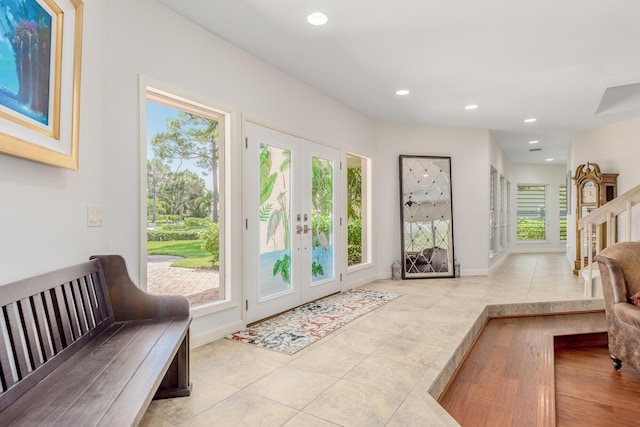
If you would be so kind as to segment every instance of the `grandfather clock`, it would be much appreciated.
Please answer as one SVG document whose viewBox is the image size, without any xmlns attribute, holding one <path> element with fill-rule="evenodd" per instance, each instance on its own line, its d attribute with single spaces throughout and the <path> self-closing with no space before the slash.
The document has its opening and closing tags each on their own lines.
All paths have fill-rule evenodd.
<svg viewBox="0 0 640 427">
<path fill-rule="evenodd" d="M 580 259 L 580 245 L 582 245 L 580 233 L 578 227 L 579 220 L 587 215 L 594 210 L 617 197 L 617 173 L 601 173 L 599 166 L 594 163 L 587 163 L 577 167 L 575 174 L 573 178 L 576 186 L 576 256 L 573 273 L 577 275 L 584 264 Z M 605 236 L 606 236 L 606 224 L 602 224 L 600 231 L 600 237 L 599 241 L 596 240 L 595 233 L 592 237 L 591 250 L 602 249 Z M 583 255 L 587 254 L 585 247 L 583 247 Z"/>
</svg>

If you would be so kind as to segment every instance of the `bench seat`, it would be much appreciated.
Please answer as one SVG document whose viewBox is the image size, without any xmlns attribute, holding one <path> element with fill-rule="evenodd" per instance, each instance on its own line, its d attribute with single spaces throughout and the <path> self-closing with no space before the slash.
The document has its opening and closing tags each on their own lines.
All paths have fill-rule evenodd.
<svg viewBox="0 0 640 427">
<path fill-rule="evenodd" d="M 170 320 L 144 320 L 114 323 L 98 336 L 94 338 L 0 414 L 0 425 L 49 425 L 114 426 L 135 425 L 141 420 L 158 387 L 169 362 L 173 360 L 176 350 L 174 343 L 183 341 L 188 325 L 188 319 L 175 318 Z"/>
<path fill-rule="evenodd" d="M 7 342 L 13 351 L 0 351 L 2 390 L 0 397 L 0 425 L 58 426 L 131 426 L 139 423 L 152 399 L 189 395 L 190 391 L 188 356 L 190 316 L 186 305 L 179 310 L 167 308 L 167 298 L 133 289 L 133 296 L 122 292 L 122 282 L 128 282 L 128 275 L 122 275 L 123 259 L 109 257 L 89 262 L 81 271 L 90 272 L 83 280 L 69 279 L 68 273 L 78 274 L 72 269 L 60 277 L 45 275 L 29 281 L 27 288 L 46 283 L 55 277 L 54 281 L 36 292 L 20 290 L 25 287 L 7 285 L 3 299 L 14 291 L 17 303 L 3 303 L 4 318 L 0 321 L 0 343 Z M 156 299 L 156 307 L 146 313 L 138 307 L 132 312 L 121 307 L 112 309 L 110 302 L 118 297 L 139 302 L 140 297 Z M 102 261 L 106 264 L 106 280 L 102 270 Z M 110 288 L 119 288 L 118 292 L 105 292 Z M 117 317 L 131 317 L 130 321 Z"/>
</svg>

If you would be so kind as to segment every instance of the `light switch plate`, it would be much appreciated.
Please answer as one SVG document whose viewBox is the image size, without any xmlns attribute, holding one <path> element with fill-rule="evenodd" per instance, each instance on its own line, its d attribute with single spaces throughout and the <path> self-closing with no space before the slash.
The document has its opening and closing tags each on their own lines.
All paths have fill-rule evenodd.
<svg viewBox="0 0 640 427">
<path fill-rule="evenodd" d="M 101 207 L 91 206 L 87 206 L 87 227 L 100 227 L 104 225 L 104 209 Z"/>
</svg>

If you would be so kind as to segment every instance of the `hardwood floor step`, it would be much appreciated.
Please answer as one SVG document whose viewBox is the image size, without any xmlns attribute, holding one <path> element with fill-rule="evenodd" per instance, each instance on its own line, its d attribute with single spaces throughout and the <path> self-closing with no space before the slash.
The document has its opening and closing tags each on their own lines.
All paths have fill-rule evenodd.
<svg viewBox="0 0 640 427">
<path fill-rule="evenodd" d="M 585 426 L 613 426 L 636 425 L 640 415 L 636 403 L 640 394 L 640 373 L 623 366 L 622 372 L 616 372 L 610 362 L 606 345 L 606 334 L 598 333 L 606 330 L 604 311 L 590 313 L 492 319 L 487 324 L 456 373 L 439 399 L 440 404 L 463 426 Z"/>
<path fill-rule="evenodd" d="M 583 346 L 559 347 L 556 342 L 555 360 L 556 416 L 558 426 L 604 426 L 629 427 L 638 425 L 640 418 L 640 372 L 624 364 L 620 372 L 614 370 L 609 357 L 606 341 L 606 334 L 600 334 L 601 338 L 600 342 L 587 343 Z"/>
</svg>

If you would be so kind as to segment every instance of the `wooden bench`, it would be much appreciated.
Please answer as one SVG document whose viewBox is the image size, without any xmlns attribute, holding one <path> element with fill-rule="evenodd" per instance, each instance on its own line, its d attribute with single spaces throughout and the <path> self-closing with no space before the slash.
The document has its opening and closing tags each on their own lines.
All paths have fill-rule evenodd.
<svg viewBox="0 0 640 427">
<path fill-rule="evenodd" d="M 6 285 L 0 286 L 0 425 L 121 426 L 138 425 L 152 399 L 190 395 L 191 388 L 189 368 L 189 329 L 191 318 L 187 300 L 182 296 L 149 294 L 137 288 L 129 278 L 124 258 L 114 255 L 94 257 L 88 262 Z"/>
</svg>

